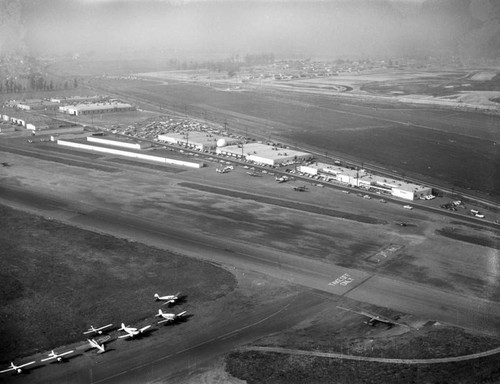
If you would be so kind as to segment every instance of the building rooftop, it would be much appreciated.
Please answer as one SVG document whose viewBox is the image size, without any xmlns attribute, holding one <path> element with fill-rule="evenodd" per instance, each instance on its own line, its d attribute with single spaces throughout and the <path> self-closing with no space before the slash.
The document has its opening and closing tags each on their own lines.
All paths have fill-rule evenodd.
<svg viewBox="0 0 500 384">
<path fill-rule="evenodd" d="M 74 109 L 83 110 L 98 110 L 108 108 L 128 108 L 132 107 L 132 105 L 127 103 L 115 102 L 104 102 L 100 103 L 87 103 L 77 104 L 70 107 L 70 108 Z"/>
<path fill-rule="evenodd" d="M 211 134 L 207 132 L 197 131 L 188 131 L 185 133 L 177 133 L 175 132 L 159 135 L 159 140 L 161 136 L 169 137 L 179 141 L 185 142 L 187 141 L 192 144 L 198 144 L 208 146 L 215 146 L 217 142 L 223 136 L 218 136 Z"/>
<path fill-rule="evenodd" d="M 266 158 L 275 160 L 284 158 L 303 157 L 310 156 L 310 154 L 306 152 L 298 151 L 290 149 L 281 148 L 265 144 L 257 143 L 248 143 L 241 146 L 232 146 L 224 147 L 224 150 L 227 150 L 231 152 L 242 153 L 247 156 L 258 156 Z M 227 149 L 231 148 L 231 150 Z"/>
</svg>

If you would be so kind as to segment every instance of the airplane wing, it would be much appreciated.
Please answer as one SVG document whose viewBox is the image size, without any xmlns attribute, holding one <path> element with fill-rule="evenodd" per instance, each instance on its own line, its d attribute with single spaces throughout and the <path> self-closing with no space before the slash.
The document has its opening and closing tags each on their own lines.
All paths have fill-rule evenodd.
<svg viewBox="0 0 500 384">
<path fill-rule="evenodd" d="M 52 356 L 44 359 L 41 359 L 41 362 L 44 362 L 50 360 L 55 359 L 60 356 Z"/>
<path fill-rule="evenodd" d="M 127 333 L 127 334 L 119 336 L 118 338 L 121 338 L 132 337 L 135 335 L 132 333 Z"/>
<path fill-rule="evenodd" d="M 184 311 L 176 315 L 177 317 L 181 317 L 185 315 L 187 312 L 188 311 Z"/>
<path fill-rule="evenodd" d="M 32 361 L 27 363 L 26 363 L 19 366 L 16 368 L 21 368 L 35 363 L 37 361 Z"/>
<path fill-rule="evenodd" d="M 139 328 L 139 332 L 141 332 L 141 333 L 145 331 L 147 329 L 151 327 L 151 325 L 149 325 L 144 327 L 140 329 Z"/>
<path fill-rule="evenodd" d="M 14 371 L 20 368 L 22 368 L 35 363 L 37 361 L 33 361 L 17 366 L 13 366 L 7 369 L 0 371 L 0 373 L 6 373 L 4 372 Z M 14 365 L 12 362 L 11 365 Z"/>
<path fill-rule="evenodd" d="M 97 331 L 102 330 L 106 328 L 110 327 L 114 324 L 110 324 L 103 326 L 96 329 Z"/>
<path fill-rule="evenodd" d="M 112 326 L 114 324 L 109 324 L 98 328 L 94 328 L 92 325 L 90 329 L 85 332 L 82 333 L 84 334 L 97 333 L 101 333 L 103 332 L 99 332 L 104 329 Z"/>
<path fill-rule="evenodd" d="M 173 321 L 173 319 L 171 318 L 167 318 L 169 319 L 163 319 L 165 320 L 158 321 L 158 325 L 159 324 L 167 322 Z"/>
</svg>

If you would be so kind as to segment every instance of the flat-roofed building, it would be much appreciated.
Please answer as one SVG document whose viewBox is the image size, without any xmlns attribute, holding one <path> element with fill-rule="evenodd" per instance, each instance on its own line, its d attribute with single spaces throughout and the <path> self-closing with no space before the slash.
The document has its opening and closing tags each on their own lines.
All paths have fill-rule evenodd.
<svg viewBox="0 0 500 384">
<path fill-rule="evenodd" d="M 300 162 L 312 159 L 313 156 L 309 153 L 288 149 L 278 147 L 270 145 L 258 143 L 249 143 L 247 144 L 236 145 L 231 146 L 219 147 L 216 149 L 218 154 L 228 155 L 240 158 L 242 157 L 249 161 L 252 161 L 259 164 L 274 166 L 280 165 L 284 163 Z"/>
<path fill-rule="evenodd" d="M 184 146 L 202 151 L 207 151 L 212 152 L 218 147 L 236 143 L 240 140 L 232 138 L 216 135 L 208 132 L 198 131 L 187 131 L 185 132 L 174 132 L 165 134 L 161 134 L 157 137 L 159 141 L 171 144 Z"/>
<path fill-rule="evenodd" d="M 425 186 L 407 182 L 391 178 L 384 176 L 374 175 L 367 172 L 363 169 L 355 169 L 328 164 L 320 163 L 309 164 L 301 165 L 299 169 L 301 172 L 313 175 L 321 175 L 325 176 L 332 175 L 336 181 L 352 186 L 374 190 L 407 200 L 413 200 L 427 196 L 432 194 L 432 188 Z"/>
<path fill-rule="evenodd" d="M 92 96 L 78 96 L 58 97 L 54 97 L 50 99 L 50 101 L 59 104 L 80 104 L 86 102 L 98 102 L 104 100 L 108 98 L 108 96 L 99 95 L 96 95 Z"/>
<path fill-rule="evenodd" d="M 87 103 L 72 105 L 59 106 L 59 111 L 73 115 L 84 115 L 95 114 L 108 113 L 130 111 L 134 111 L 136 108 L 132 105 L 127 103 L 123 103 L 114 101 L 98 103 Z"/>
<path fill-rule="evenodd" d="M 69 147 L 103 153 L 107 153 L 120 156 L 156 163 L 170 165 L 175 165 L 192 168 L 201 168 L 205 165 L 202 161 L 192 160 L 182 155 L 178 154 L 173 151 L 163 151 L 160 149 L 153 151 L 143 151 L 132 148 L 128 149 L 122 148 L 111 147 L 107 144 L 96 142 L 91 142 L 82 138 L 76 138 L 71 140 L 57 139 L 57 144 Z"/>
<path fill-rule="evenodd" d="M 107 145 L 133 149 L 143 149 L 151 147 L 153 145 L 149 142 L 145 141 L 140 141 L 123 137 L 104 137 L 88 136 L 87 139 L 88 142 L 93 142 L 102 144 Z"/>
<path fill-rule="evenodd" d="M 15 106 L 20 109 L 28 111 L 33 111 L 54 110 L 58 110 L 59 106 L 59 104 L 57 103 L 45 100 L 28 100 L 26 101 L 22 101 L 18 102 Z"/>
</svg>

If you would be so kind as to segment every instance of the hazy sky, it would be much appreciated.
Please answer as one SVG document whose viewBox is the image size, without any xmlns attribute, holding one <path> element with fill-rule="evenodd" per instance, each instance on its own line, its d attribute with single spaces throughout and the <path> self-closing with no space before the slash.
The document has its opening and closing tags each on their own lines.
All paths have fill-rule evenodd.
<svg viewBox="0 0 500 384">
<path fill-rule="evenodd" d="M 0 51 L 23 45 L 28 50 L 43 53 L 111 54 L 117 52 L 130 52 L 150 48 L 175 55 L 200 55 L 225 57 L 236 54 L 272 52 L 279 56 L 296 55 L 331 58 L 352 56 L 363 57 L 397 56 L 414 53 L 437 52 L 456 49 L 458 43 L 465 45 L 470 37 L 464 34 L 472 29 L 480 30 L 483 24 L 490 23 L 478 37 L 489 41 L 496 31 L 496 21 L 474 19 L 473 14 L 491 15 L 495 0 L 334 0 L 324 1 L 304 0 L 294 1 L 272 0 L 31 0 L 0 0 Z"/>
</svg>

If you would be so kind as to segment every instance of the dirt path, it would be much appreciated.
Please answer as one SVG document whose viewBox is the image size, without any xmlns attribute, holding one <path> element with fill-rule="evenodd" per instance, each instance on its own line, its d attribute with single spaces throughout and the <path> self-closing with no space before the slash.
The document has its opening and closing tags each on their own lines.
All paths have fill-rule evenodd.
<svg viewBox="0 0 500 384">
<path fill-rule="evenodd" d="M 335 353 L 331 353 L 299 350 L 275 347 L 260 347 L 256 346 L 254 347 L 245 347 L 240 349 L 240 351 L 249 351 L 270 352 L 294 355 L 298 355 L 320 357 L 341 359 L 363 361 L 396 364 L 437 364 L 454 362 L 471 360 L 483 357 L 494 355 L 500 353 L 500 347 L 492 350 L 473 354 L 464 356 L 448 357 L 444 358 L 422 359 L 395 359 L 371 357 L 358 356 Z"/>
</svg>

